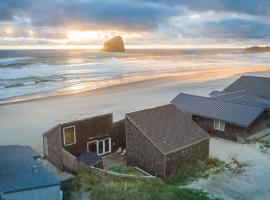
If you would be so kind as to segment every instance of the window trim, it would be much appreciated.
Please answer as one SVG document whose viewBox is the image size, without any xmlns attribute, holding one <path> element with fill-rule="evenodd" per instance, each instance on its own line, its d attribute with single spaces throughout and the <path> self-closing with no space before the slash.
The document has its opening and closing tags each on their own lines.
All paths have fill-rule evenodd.
<svg viewBox="0 0 270 200">
<path fill-rule="evenodd" d="M 75 144 L 76 144 L 76 130 L 75 126 L 67 126 L 69 127 L 64 127 L 63 130 L 63 142 L 64 146 L 69 146 Z M 73 128 L 74 130 L 74 135 L 73 133 L 74 137 L 73 135 L 74 141 L 74 142 L 70 144 L 66 144 L 65 137 L 65 129 L 69 129 L 67 128 Z"/>
<path fill-rule="evenodd" d="M 48 155 L 48 138 L 44 137 L 43 136 L 43 140 L 44 154 L 47 155 Z M 45 143 L 45 141 L 46 141 L 46 142 Z"/>
<path fill-rule="evenodd" d="M 87 151 L 89 152 L 88 144 L 90 143 L 94 143 L 95 141 L 96 145 L 96 151 L 98 156 L 100 156 L 111 153 L 112 146 L 111 145 L 111 137 L 110 137 L 103 139 L 99 140 L 95 140 L 88 142 L 87 143 Z M 105 151 L 106 147 L 105 149 L 105 141 L 108 140 L 109 140 L 109 151 Z M 99 152 L 99 145 L 100 141 L 102 144 L 102 153 Z"/>
<path fill-rule="evenodd" d="M 219 120 L 214 120 L 214 129 L 221 131 L 225 131 L 225 123 L 226 125 L 225 121 Z M 224 125 L 223 129 L 221 125 L 223 123 Z"/>
<path fill-rule="evenodd" d="M 98 140 L 95 140 L 87 142 L 87 152 L 91 151 L 89 149 L 89 144 L 94 143 L 96 143 L 96 153 L 97 151 L 97 146 Z"/>
</svg>

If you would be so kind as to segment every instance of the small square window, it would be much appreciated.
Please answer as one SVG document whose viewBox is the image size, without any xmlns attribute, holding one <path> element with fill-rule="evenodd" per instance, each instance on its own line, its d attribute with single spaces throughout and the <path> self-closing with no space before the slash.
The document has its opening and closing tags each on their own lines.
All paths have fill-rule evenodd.
<svg viewBox="0 0 270 200">
<path fill-rule="evenodd" d="M 214 129 L 222 131 L 226 130 L 225 129 L 225 122 L 223 121 L 218 120 L 214 120 Z"/>
<path fill-rule="evenodd" d="M 75 126 L 71 126 L 73 127 L 67 127 L 63 129 L 63 134 L 64 146 L 66 146 L 71 145 L 76 143 L 76 139 Z"/>
</svg>

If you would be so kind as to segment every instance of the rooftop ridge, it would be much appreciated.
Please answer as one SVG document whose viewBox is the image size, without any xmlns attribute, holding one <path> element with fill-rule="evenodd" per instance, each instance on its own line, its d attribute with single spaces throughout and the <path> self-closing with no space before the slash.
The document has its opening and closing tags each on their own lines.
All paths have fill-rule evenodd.
<svg viewBox="0 0 270 200">
<path fill-rule="evenodd" d="M 245 106 L 249 107 L 258 108 L 262 108 L 260 107 L 250 105 L 242 104 L 243 103 L 234 102 L 226 100 L 216 99 L 209 97 L 202 96 L 189 94 L 185 93 L 180 93 L 171 101 L 169 102 L 171 102 L 181 94 L 186 95 L 193 96 L 197 97 L 211 100 L 219 102 L 225 102 L 233 104 Z"/>
</svg>

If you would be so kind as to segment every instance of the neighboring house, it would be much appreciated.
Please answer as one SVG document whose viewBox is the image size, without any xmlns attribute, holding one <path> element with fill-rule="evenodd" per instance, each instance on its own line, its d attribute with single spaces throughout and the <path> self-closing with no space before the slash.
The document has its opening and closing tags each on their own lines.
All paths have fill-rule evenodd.
<svg viewBox="0 0 270 200">
<path fill-rule="evenodd" d="M 125 148 L 125 121 L 123 120 L 114 123 L 112 114 L 102 115 L 61 124 L 58 125 L 43 134 L 44 155 L 49 161 L 62 170 L 65 170 L 73 172 L 77 172 L 78 168 L 78 161 L 85 166 L 93 166 L 102 167 L 102 160 L 101 156 L 109 154 L 115 151 L 120 147 Z"/>
<path fill-rule="evenodd" d="M 249 76 L 241 76 L 240 78 L 235 81 L 223 90 L 221 93 L 229 93 L 241 91 L 243 92 L 241 93 L 249 96 L 252 96 L 266 99 L 270 99 L 270 86 L 269 88 L 270 82 L 270 78 L 265 77 Z"/>
<path fill-rule="evenodd" d="M 235 81 L 230 85 L 227 87 L 222 91 L 214 91 L 210 93 L 211 98 L 215 99 L 228 101 L 236 103 L 244 104 L 257 107 L 260 107 L 266 110 L 266 111 L 270 111 L 270 78 L 261 77 L 249 76 L 241 76 L 240 78 Z"/>
<path fill-rule="evenodd" d="M 186 94 L 181 93 L 170 102 L 173 104 L 180 110 L 188 112 L 192 114 L 195 121 L 206 131 L 211 134 L 222 138 L 229 139 L 234 141 L 238 141 L 246 138 L 254 133 L 254 129 L 267 119 L 268 115 L 264 108 L 250 105 L 221 100 L 205 97 Z"/>
<path fill-rule="evenodd" d="M 49 200 L 62 200 L 62 195 L 60 189 L 60 182 L 45 170 L 36 160 L 39 156 L 31 147 L 26 146 L 11 145 L 13 146 L 0 146 L 0 199 L 7 200 Z"/>
<path fill-rule="evenodd" d="M 170 104 L 162 106 L 126 114 L 126 137 L 127 159 L 127 163 L 130 165 L 137 166 L 153 175 L 156 175 L 164 178 L 174 174 L 183 166 L 194 163 L 197 159 L 204 159 L 208 157 L 209 153 L 209 135 L 192 120 L 192 116 L 188 113 L 182 112 L 173 105 Z"/>
<path fill-rule="evenodd" d="M 222 91 L 214 91 L 210 93 L 211 98 L 179 93 L 171 102 L 181 110 L 192 113 L 195 121 L 208 132 L 213 135 L 224 138 L 236 141 L 242 140 L 254 135 L 255 134 L 261 136 L 270 133 L 270 117 L 269 113 L 270 109 L 270 78 L 250 76 L 241 76 L 241 77 L 228 86 Z"/>
</svg>

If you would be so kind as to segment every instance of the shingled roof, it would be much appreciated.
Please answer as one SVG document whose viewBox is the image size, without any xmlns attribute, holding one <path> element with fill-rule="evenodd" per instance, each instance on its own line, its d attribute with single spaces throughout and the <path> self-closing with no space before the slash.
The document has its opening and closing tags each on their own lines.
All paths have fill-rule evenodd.
<svg viewBox="0 0 270 200">
<path fill-rule="evenodd" d="M 211 98 L 180 93 L 179 95 L 174 98 L 171 102 L 179 109 L 188 112 L 192 113 L 192 114 L 208 118 L 213 119 L 221 120 L 229 123 L 244 127 L 249 127 L 265 109 L 261 107 L 249 106 L 251 105 L 240 104 L 228 101 L 219 100 Z"/>
<path fill-rule="evenodd" d="M 47 187 L 49 186 L 60 185 L 60 182 L 47 172 L 44 167 L 43 167 L 34 159 L 40 156 L 31 148 L 27 146 L 12 145 L 8 146 L 0 146 L 0 192 L 6 193 L 10 193 L 25 190 L 31 190 L 37 188 Z"/>
<path fill-rule="evenodd" d="M 223 92 L 233 92 L 241 90 L 245 90 L 245 94 L 248 95 L 255 96 L 263 98 L 267 98 L 270 99 L 270 78 L 265 77 L 249 76 L 241 76 L 240 78 L 235 81 L 230 85 L 223 90 Z"/>
<path fill-rule="evenodd" d="M 208 134 L 195 123 L 192 119 L 191 114 L 181 111 L 171 104 L 166 105 L 150 109 L 129 113 L 125 116 L 136 126 L 165 154 L 173 152 L 182 147 L 187 146 L 202 140 L 208 138 Z"/>
</svg>

